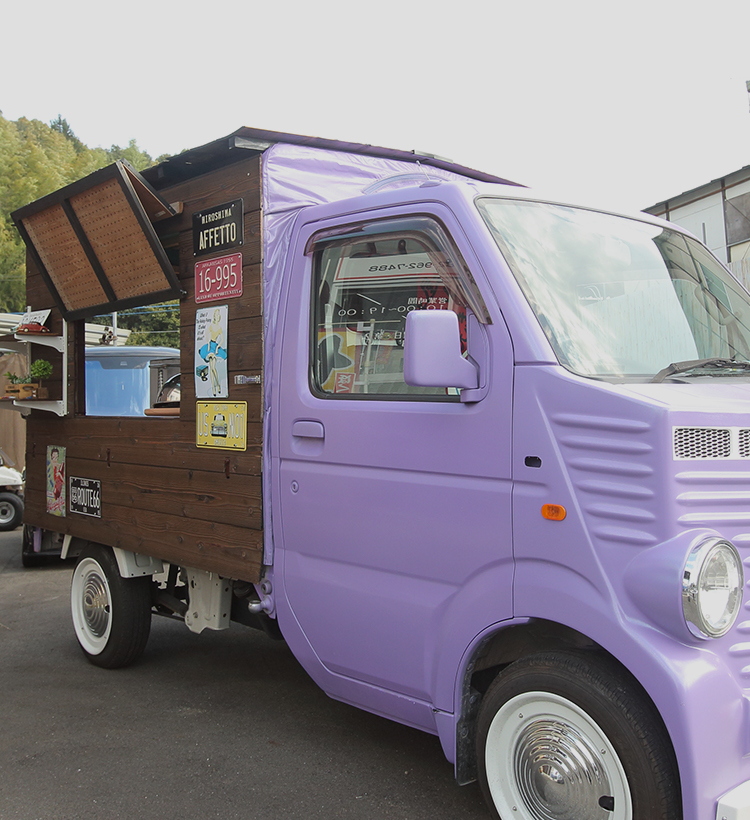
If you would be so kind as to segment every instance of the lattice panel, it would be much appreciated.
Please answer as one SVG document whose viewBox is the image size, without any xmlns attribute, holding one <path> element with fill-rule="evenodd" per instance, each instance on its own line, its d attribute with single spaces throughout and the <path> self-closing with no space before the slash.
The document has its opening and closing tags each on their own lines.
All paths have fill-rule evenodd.
<svg viewBox="0 0 750 820">
<path fill-rule="evenodd" d="M 97 277 L 91 266 L 61 205 L 57 205 L 23 219 L 24 225 L 39 254 L 40 258 L 66 306 L 79 308 L 97 305 L 106 300 L 105 294 Z"/>
<path fill-rule="evenodd" d="M 118 179 L 111 179 L 71 198 L 70 203 L 118 299 L 130 298 L 158 291 L 165 287 L 164 274 L 154 260 L 153 252 L 145 235 L 128 202 L 124 199 Z"/>
<path fill-rule="evenodd" d="M 182 292 L 177 275 L 156 233 L 137 191 L 146 199 L 151 213 L 162 216 L 175 215 L 174 209 L 160 197 L 137 172 L 125 163 L 119 161 L 16 211 L 11 215 L 43 279 L 65 319 L 74 320 L 178 297 Z"/>
</svg>

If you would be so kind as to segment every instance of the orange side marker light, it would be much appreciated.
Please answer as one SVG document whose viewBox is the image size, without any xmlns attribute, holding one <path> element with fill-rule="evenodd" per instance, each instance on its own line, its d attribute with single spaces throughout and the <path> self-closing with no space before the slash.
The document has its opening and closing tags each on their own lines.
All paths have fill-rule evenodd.
<svg viewBox="0 0 750 820">
<path fill-rule="evenodd" d="M 564 506 L 553 504 L 544 504 L 541 509 L 542 515 L 545 519 L 553 521 L 561 521 L 566 518 L 567 512 Z"/>
</svg>

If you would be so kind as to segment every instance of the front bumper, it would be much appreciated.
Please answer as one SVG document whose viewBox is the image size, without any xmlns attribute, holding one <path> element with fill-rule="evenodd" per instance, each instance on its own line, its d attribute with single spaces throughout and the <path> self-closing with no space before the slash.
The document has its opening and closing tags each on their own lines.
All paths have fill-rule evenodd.
<svg viewBox="0 0 750 820">
<path fill-rule="evenodd" d="M 720 799 L 717 807 L 716 820 L 750 820 L 750 780 L 738 786 L 727 793 Z"/>
</svg>

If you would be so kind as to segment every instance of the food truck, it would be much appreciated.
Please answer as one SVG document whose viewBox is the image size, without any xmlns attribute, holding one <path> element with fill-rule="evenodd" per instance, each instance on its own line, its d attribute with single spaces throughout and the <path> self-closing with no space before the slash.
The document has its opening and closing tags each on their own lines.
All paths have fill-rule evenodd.
<svg viewBox="0 0 750 820">
<path fill-rule="evenodd" d="M 750 816 L 750 619 L 744 594 L 750 537 L 750 296 L 697 239 L 675 226 L 646 215 L 624 216 L 546 198 L 510 181 L 422 154 L 246 128 L 139 173 L 119 162 L 13 213 L 28 250 L 27 302 L 33 311 L 49 311 L 45 333 L 24 338 L 56 353 L 49 398 L 15 402 L 28 417 L 26 523 L 61 537 L 63 555 L 78 557 L 71 584 L 72 620 L 82 652 L 95 665 L 111 668 L 133 663 L 145 649 L 153 614 L 179 616 L 194 633 L 241 622 L 283 638 L 314 681 L 331 697 L 436 735 L 461 785 L 478 779 L 493 816 L 509 820 L 747 820 Z M 180 408 L 137 417 L 95 417 L 87 412 L 82 324 L 89 316 L 171 299 L 180 309 Z"/>
</svg>

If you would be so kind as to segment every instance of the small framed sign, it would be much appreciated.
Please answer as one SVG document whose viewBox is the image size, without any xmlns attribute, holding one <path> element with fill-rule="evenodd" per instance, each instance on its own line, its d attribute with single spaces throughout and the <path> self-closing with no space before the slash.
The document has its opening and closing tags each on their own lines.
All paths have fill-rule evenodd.
<svg viewBox="0 0 750 820">
<path fill-rule="evenodd" d="M 222 204 L 193 214 L 192 220 L 193 228 L 193 250 L 194 256 L 209 254 L 223 251 L 243 245 L 244 238 L 243 227 L 243 200 L 239 199 L 232 202 Z"/>
<path fill-rule="evenodd" d="M 69 476 L 69 512 L 101 518 L 101 482 L 98 480 Z"/>
</svg>

